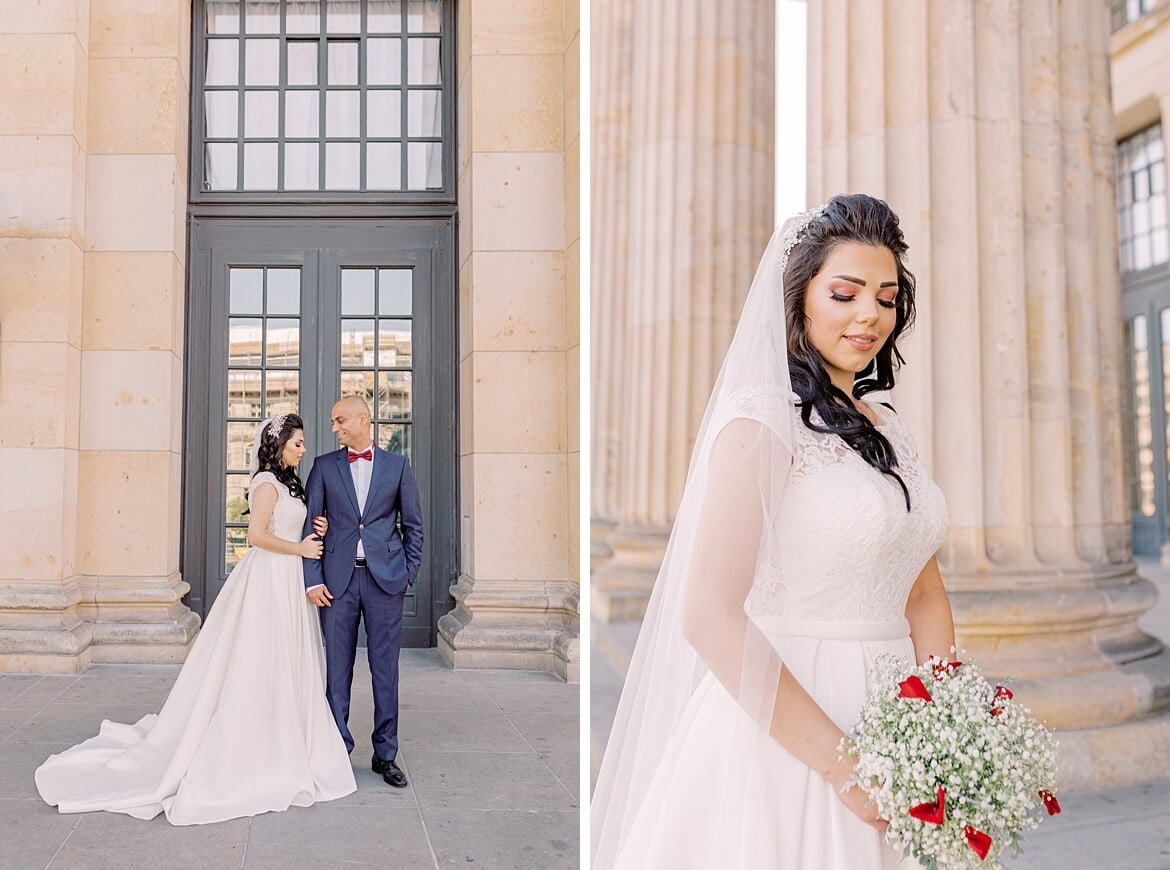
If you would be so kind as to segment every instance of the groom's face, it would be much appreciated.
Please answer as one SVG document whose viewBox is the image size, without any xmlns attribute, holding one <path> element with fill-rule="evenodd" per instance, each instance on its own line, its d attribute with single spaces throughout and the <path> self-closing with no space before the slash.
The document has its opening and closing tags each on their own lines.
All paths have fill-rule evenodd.
<svg viewBox="0 0 1170 870">
<path fill-rule="evenodd" d="M 364 413 L 356 413 L 350 408 L 343 405 L 333 408 L 332 417 L 332 430 L 341 446 L 363 450 L 369 440 L 369 420 Z"/>
</svg>

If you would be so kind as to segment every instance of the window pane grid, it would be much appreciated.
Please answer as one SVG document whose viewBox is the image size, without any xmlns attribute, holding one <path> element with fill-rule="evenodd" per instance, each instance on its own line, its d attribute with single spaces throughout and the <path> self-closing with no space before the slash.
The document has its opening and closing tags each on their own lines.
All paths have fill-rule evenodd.
<svg viewBox="0 0 1170 870">
<path fill-rule="evenodd" d="M 1165 262 L 1170 258 L 1170 239 L 1167 228 L 1167 198 L 1165 192 L 1165 158 L 1160 124 L 1156 124 L 1118 144 L 1117 156 L 1117 186 L 1120 264 L 1122 272 L 1140 271 Z"/>
<path fill-rule="evenodd" d="M 319 5 L 291 0 L 258 6 L 238 1 L 208 4 L 206 40 L 208 65 L 202 88 L 221 96 L 204 104 L 204 190 L 293 192 L 310 190 L 413 191 L 444 189 L 444 116 L 450 111 L 440 59 L 444 43 L 441 0 L 356 0 L 338 5 L 325 0 Z M 316 136 L 308 135 L 303 126 L 289 130 L 300 119 L 282 93 L 318 94 Z M 235 96 L 235 130 L 223 117 Z M 393 123 L 386 118 L 387 110 L 398 116 Z M 314 58 L 315 72 L 303 66 Z M 234 70 L 226 52 L 234 54 Z"/>
</svg>

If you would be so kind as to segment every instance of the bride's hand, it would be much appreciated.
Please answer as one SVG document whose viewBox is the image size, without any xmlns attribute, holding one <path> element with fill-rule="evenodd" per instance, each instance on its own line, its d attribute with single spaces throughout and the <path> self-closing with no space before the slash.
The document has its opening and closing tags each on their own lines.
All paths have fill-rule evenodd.
<svg viewBox="0 0 1170 870">
<path fill-rule="evenodd" d="M 305 537 L 301 542 L 298 549 L 299 555 L 305 558 L 316 560 L 320 560 L 323 547 L 323 542 L 314 535 L 316 534 L 312 534 Z"/>
<path fill-rule="evenodd" d="M 326 517 L 322 516 L 318 516 L 313 519 L 312 525 L 317 535 L 322 538 L 327 534 L 328 526 L 328 521 Z"/>
<path fill-rule="evenodd" d="M 856 785 L 845 788 L 853 771 L 853 761 L 847 756 L 840 760 L 827 780 L 834 791 L 847 808 L 862 821 L 884 834 L 888 826 L 888 821 L 879 816 L 876 805 L 870 801 L 866 792 Z"/>
</svg>

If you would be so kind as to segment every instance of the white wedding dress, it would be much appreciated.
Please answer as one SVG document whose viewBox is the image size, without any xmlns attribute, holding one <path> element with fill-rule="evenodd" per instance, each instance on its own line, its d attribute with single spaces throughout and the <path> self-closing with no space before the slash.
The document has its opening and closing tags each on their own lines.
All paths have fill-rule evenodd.
<svg viewBox="0 0 1170 870">
<path fill-rule="evenodd" d="M 357 790 L 350 761 L 326 701 L 322 642 L 317 610 L 306 598 L 300 557 L 251 547 L 229 576 L 159 713 L 147 715 L 133 725 L 103 721 L 99 735 L 46 760 L 34 775 L 41 798 L 64 813 L 110 810 L 149 820 L 161 812 L 175 825 L 205 824 L 339 798 Z M 279 495 L 269 530 L 287 541 L 300 541 L 307 508 L 267 471 L 252 478 L 249 499 L 262 484 L 274 484 Z"/>
<path fill-rule="evenodd" d="M 890 441 L 899 460 L 897 470 L 909 490 L 912 509 L 907 513 L 903 492 L 896 482 L 873 468 L 838 436 L 813 432 L 798 421 L 792 468 L 776 518 L 775 549 L 754 582 L 744 610 L 777 650 L 784 665 L 842 730 L 849 733 L 865 700 L 869 668 L 880 653 L 893 653 L 912 663 L 914 652 L 904 614 L 908 595 L 922 568 L 941 545 L 948 521 L 944 498 L 919 461 L 912 439 L 894 411 L 872 404 L 880 432 Z M 822 778 L 772 740 L 765 741 L 759 762 L 745 773 L 746 781 L 720 774 L 720 746 L 731 735 L 741 731 L 746 714 L 711 672 L 697 688 L 662 756 L 670 761 L 659 766 L 616 861 L 621 870 L 729 868 L 722 841 L 709 822 L 732 806 L 743 818 L 742 829 L 755 832 L 734 867 L 792 870 L 859 870 L 918 866 L 850 812 Z M 754 417 L 751 394 L 735 396 L 716 418 Z M 733 407 L 743 397 L 748 408 Z"/>
</svg>

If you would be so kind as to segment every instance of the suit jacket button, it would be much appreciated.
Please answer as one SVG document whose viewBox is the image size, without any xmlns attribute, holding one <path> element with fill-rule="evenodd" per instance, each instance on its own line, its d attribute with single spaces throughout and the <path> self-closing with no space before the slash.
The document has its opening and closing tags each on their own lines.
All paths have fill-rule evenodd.
<svg viewBox="0 0 1170 870">
<path fill-rule="evenodd" d="M 364 530 L 364 524 L 359 524 L 359 528 L 360 530 Z"/>
</svg>

